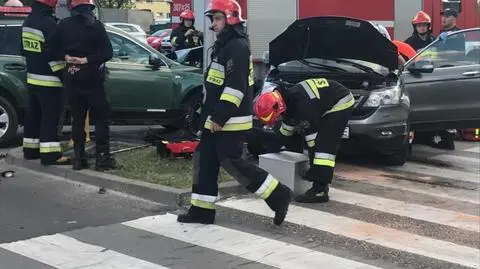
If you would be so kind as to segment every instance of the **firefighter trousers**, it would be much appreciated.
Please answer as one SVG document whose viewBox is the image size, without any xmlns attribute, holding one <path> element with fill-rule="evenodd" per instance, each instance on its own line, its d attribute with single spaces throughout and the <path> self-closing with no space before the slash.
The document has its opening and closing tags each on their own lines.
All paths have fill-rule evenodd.
<svg viewBox="0 0 480 269">
<path fill-rule="evenodd" d="M 85 147 L 85 122 L 88 111 L 95 124 L 95 137 L 97 150 L 103 148 L 108 150 L 109 144 L 109 125 L 108 121 L 110 109 L 110 105 L 106 97 L 104 87 L 99 85 L 98 87 L 86 90 L 75 88 L 67 88 L 68 100 L 72 116 L 72 137 L 74 145 L 74 150 L 84 151 Z"/>
<path fill-rule="evenodd" d="M 308 180 L 313 181 L 315 185 L 324 186 L 332 183 L 335 165 L 336 156 L 341 143 L 342 137 L 346 128 L 354 106 L 352 106 L 345 109 L 324 115 L 319 121 L 318 132 L 316 135 L 315 143 L 309 145 L 310 168 L 306 176 Z"/>
<path fill-rule="evenodd" d="M 24 159 L 36 159 L 40 158 L 42 164 L 47 165 L 55 164 L 57 159 L 59 159 L 62 155 L 60 140 L 57 134 L 57 125 L 60 117 L 62 106 L 62 100 L 63 88 L 42 87 L 38 86 L 28 85 L 29 93 L 27 114 L 25 119 L 23 145 Z"/>
<path fill-rule="evenodd" d="M 193 180 L 191 200 L 191 205 L 197 207 L 204 209 L 211 210 L 215 210 L 215 203 L 218 198 L 218 179 L 220 168 L 221 167 L 251 192 L 270 203 L 268 199 L 274 192 L 282 184 L 267 172 L 242 158 L 244 141 L 244 134 L 230 133 L 225 132 L 215 133 L 204 132 L 194 155 L 194 163 Z"/>
</svg>

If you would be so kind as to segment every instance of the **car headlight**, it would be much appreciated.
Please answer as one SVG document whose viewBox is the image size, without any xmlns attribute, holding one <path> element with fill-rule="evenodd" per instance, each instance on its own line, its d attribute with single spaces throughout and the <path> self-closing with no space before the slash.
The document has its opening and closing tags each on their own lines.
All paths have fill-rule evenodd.
<svg viewBox="0 0 480 269">
<path fill-rule="evenodd" d="M 368 107 L 378 107 L 382 105 L 395 105 L 399 104 L 400 100 L 401 91 L 399 87 L 394 87 L 392 88 L 388 88 L 379 90 L 375 90 L 370 93 L 369 97 L 363 106 Z"/>
</svg>

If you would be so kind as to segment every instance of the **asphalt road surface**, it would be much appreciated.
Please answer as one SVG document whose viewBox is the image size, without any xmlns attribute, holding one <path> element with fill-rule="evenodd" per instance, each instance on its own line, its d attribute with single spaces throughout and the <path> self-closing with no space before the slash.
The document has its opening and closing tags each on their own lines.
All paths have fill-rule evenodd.
<svg viewBox="0 0 480 269">
<path fill-rule="evenodd" d="M 224 269 L 229 268 L 333 268 L 429 268 L 433 269 L 464 268 L 480 268 L 480 147 L 479 143 L 458 142 L 456 151 L 443 151 L 420 146 L 413 148 L 418 160 L 397 168 L 380 166 L 373 163 L 340 162 L 335 170 L 338 178 L 331 187 L 331 202 L 324 204 L 309 205 L 293 203 L 286 221 L 280 228 L 272 225 L 272 214 L 264 202 L 250 195 L 224 198 L 218 202 L 217 221 L 215 225 L 193 225 L 176 223 L 176 211 L 166 210 L 160 205 L 114 193 L 98 194 L 97 188 L 20 170 L 17 177 L 0 182 L 0 269 L 87 268 L 169 268 L 173 269 L 198 268 Z"/>
</svg>

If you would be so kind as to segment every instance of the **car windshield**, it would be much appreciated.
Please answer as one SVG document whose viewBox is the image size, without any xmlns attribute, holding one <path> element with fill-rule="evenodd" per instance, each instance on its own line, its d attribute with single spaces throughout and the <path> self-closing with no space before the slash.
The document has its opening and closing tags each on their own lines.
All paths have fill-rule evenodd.
<svg viewBox="0 0 480 269">
<path fill-rule="evenodd" d="M 170 29 L 164 29 L 162 30 L 156 31 L 156 32 L 151 35 L 151 36 L 160 37 L 165 36 L 170 34 Z"/>
<path fill-rule="evenodd" d="M 330 60 L 315 58 L 304 59 L 306 60 L 296 61 L 292 61 L 279 65 L 279 70 L 289 70 L 293 68 L 304 68 L 308 71 L 314 69 L 324 69 L 328 71 L 346 72 L 353 73 L 371 73 L 373 72 L 384 75 L 387 75 L 389 72 L 388 68 L 382 66 L 377 64 L 360 60 L 352 59 L 341 58 L 337 60 Z"/>
</svg>

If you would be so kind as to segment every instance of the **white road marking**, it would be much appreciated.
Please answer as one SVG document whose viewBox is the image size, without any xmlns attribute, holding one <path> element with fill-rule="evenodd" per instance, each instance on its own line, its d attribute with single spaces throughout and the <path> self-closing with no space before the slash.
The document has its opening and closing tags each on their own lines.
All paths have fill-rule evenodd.
<svg viewBox="0 0 480 269">
<path fill-rule="evenodd" d="M 263 237 L 215 225 L 187 224 L 181 224 L 176 221 L 176 216 L 171 214 L 150 217 L 147 217 L 123 223 L 124 225 L 168 237 L 185 242 L 203 247 L 212 249 L 253 261 L 278 268 L 293 269 L 291 268 L 306 269 L 318 269 L 321 262 L 322 267 L 336 269 L 336 268 L 349 269 L 372 269 L 376 267 L 302 247 Z"/>
<path fill-rule="evenodd" d="M 0 245 L 0 247 L 12 252 L 19 254 L 34 260 L 51 266 L 60 269 L 73 269 L 77 268 L 94 269 L 111 269 L 115 268 L 148 269 L 170 269 L 159 265 L 155 264 L 98 246 L 87 244 L 70 237 L 60 234 L 43 236 L 23 241 L 19 241 Z"/>
<path fill-rule="evenodd" d="M 461 150 L 464 151 L 471 152 L 480 154 L 480 145 L 475 147 L 465 149 Z M 479 158 L 480 160 L 480 156 L 479 154 Z"/>
<path fill-rule="evenodd" d="M 455 180 L 468 182 L 475 183 L 480 183 L 480 173 L 467 172 L 463 171 L 457 171 L 455 170 L 436 167 L 429 165 L 424 165 L 411 162 L 407 162 L 404 166 L 400 167 L 390 167 L 389 169 L 402 172 L 408 172 L 427 175 Z"/>
<path fill-rule="evenodd" d="M 438 155 L 431 157 L 431 159 L 437 160 L 445 162 L 450 163 L 460 164 L 463 168 L 464 167 L 472 168 L 478 170 L 480 167 L 480 158 L 475 158 L 462 156 L 446 154 L 441 154 L 443 155 Z"/>
<path fill-rule="evenodd" d="M 407 217 L 428 222 L 440 224 L 471 231 L 480 232 L 480 216 L 470 215 L 453 211 L 447 210 L 416 204 L 373 196 L 331 188 L 330 190 L 331 200 L 388 213 L 400 216 Z"/>
<path fill-rule="evenodd" d="M 386 247 L 453 263 L 474 268 L 480 268 L 480 251 L 477 249 L 459 245 L 453 243 L 413 234 L 365 222 L 352 219 L 298 206 L 291 205 L 287 216 L 286 221 L 337 235 L 359 240 Z M 273 216 L 273 212 L 268 207 L 265 202 L 259 199 L 229 199 L 229 200 L 217 202 L 218 205 L 246 212 L 263 215 L 269 217 Z"/>
</svg>

